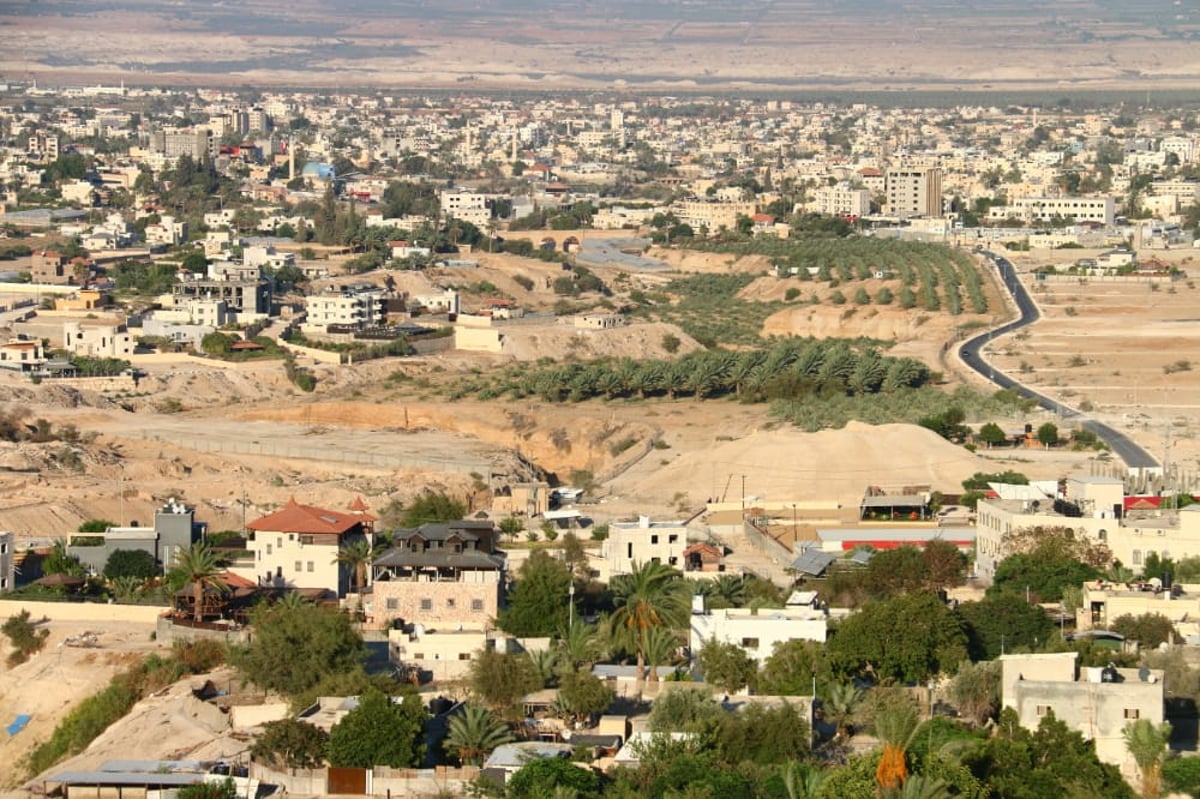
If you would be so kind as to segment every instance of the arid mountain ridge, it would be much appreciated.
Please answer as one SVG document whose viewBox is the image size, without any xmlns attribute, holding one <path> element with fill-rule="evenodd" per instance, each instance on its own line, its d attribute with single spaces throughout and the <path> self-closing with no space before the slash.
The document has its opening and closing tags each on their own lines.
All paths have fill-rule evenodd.
<svg viewBox="0 0 1200 799">
<path fill-rule="evenodd" d="M 1040 6 L 1015 0 L 973 3 L 903 3 L 880 0 L 821 4 L 791 0 L 664 2 L 573 0 L 530 0 L 519 2 L 336 2 L 259 0 L 236 4 L 215 0 L 168 5 L 146 0 L 45 0 L 35 3 L 0 3 L 0 75 L 10 80 L 97 81 L 219 85 L 351 87 L 460 87 L 466 89 L 637 89 L 677 91 L 833 87 L 852 89 L 935 87 L 958 89 L 1027 88 L 1182 88 L 1200 83 L 1200 9 L 1190 3 L 1142 0 L 1119 4 L 1094 0 Z"/>
</svg>

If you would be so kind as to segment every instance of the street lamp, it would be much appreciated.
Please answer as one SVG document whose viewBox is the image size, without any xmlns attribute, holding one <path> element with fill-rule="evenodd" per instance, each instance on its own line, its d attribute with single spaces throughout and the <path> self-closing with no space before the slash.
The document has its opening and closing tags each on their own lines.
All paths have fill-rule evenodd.
<svg viewBox="0 0 1200 799">
<path fill-rule="evenodd" d="M 576 591 L 573 579 L 569 586 L 569 632 L 573 630 L 573 611 L 575 591 Z"/>
</svg>

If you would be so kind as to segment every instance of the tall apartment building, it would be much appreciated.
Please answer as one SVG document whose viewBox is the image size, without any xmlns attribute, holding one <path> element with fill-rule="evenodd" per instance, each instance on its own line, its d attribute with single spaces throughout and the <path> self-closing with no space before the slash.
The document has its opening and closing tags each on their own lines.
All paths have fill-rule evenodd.
<svg viewBox="0 0 1200 799">
<path fill-rule="evenodd" d="M 901 218 L 926 216 L 939 217 L 943 214 L 942 191 L 942 173 L 938 167 L 902 167 L 887 170 L 886 181 L 887 211 L 889 215 Z"/>
<path fill-rule="evenodd" d="M 153 134 L 151 141 L 151 148 L 172 161 L 186 155 L 198 160 L 207 160 L 215 155 L 217 140 L 209 128 L 181 129 L 167 127 Z"/>
</svg>

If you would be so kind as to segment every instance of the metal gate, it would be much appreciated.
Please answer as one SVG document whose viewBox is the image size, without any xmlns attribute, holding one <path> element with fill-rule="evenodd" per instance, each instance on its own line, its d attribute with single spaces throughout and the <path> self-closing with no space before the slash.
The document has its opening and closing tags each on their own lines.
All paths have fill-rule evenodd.
<svg viewBox="0 0 1200 799">
<path fill-rule="evenodd" d="M 341 767 L 328 767 L 326 793 L 334 794 L 364 795 L 369 793 L 368 786 L 369 769 Z"/>
</svg>

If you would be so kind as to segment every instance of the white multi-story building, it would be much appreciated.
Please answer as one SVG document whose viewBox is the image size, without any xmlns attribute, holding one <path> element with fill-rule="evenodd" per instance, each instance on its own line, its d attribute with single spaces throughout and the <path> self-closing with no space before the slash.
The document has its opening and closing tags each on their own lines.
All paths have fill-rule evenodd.
<svg viewBox="0 0 1200 799">
<path fill-rule="evenodd" d="M 632 573 L 634 566 L 654 561 L 682 570 L 684 566 L 683 550 L 688 546 L 688 530 L 682 521 L 653 521 L 647 516 L 640 516 L 637 522 L 615 522 L 609 525 L 609 535 L 602 545 L 602 555 L 610 577 Z"/>
<path fill-rule="evenodd" d="M 348 289 L 314 295 L 306 298 L 307 317 L 302 329 L 306 332 L 328 332 L 330 326 L 336 326 L 361 329 L 382 325 L 386 319 L 386 291 L 379 288 L 365 290 Z"/>
<path fill-rule="evenodd" d="M 828 215 L 855 218 L 866 216 L 870 213 L 871 197 L 871 192 L 866 189 L 853 189 L 846 183 L 841 183 L 836 186 L 819 188 L 815 191 L 811 209 L 817 213 Z"/>
<path fill-rule="evenodd" d="M 1078 222 L 1093 222 L 1105 225 L 1113 224 L 1115 217 L 1115 201 L 1112 196 L 1100 197 L 1065 197 L 1057 198 L 1028 196 L 1014 199 L 1006 206 L 995 206 L 989 209 L 988 218 L 992 220 L 1014 218 L 1027 222 L 1044 221 L 1056 218 L 1071 218 Z"/>
<path fill-rule="evenodd" d="M 1124 510 L 1125 500 L 1122 481 L 1115 478 L 1081 476 L 1069 478 L 1065 495 L 1034 498 L 980 500 L 977 511 L 976 568 L 981 577 L 994 577 L 996 568 L 1011 552 L 1011 542 L 1016 531 L 1032 528 L 1069 528 L 1078 537 L 1106 545 L 1115 559 L 1136 571 L 1140 570 L 1149 554 L 1176 559 L 1200 555 L 1200 505 L 1189 506 L 1180 510 Z"/>
<path fill-rule="evenodd" d="M 69 322 L 64 324 L 64 349 L 73 354 L 95 358 L 128 358 L 133 354 L 134 341 L 124 325 L 93 326 L 85 327 L 80 322 Z"/>
<path fill-rule="evenodd" d="M 440 195 L 440 206 L 442 215 L 447 218 L 452 218 L 468 222 L 482 229 L 487 225 L 491 218 L 491 212 L 487 205 L 487 196 L 464 189 L 448 189 L 442 191 Z"/>
</svg>

